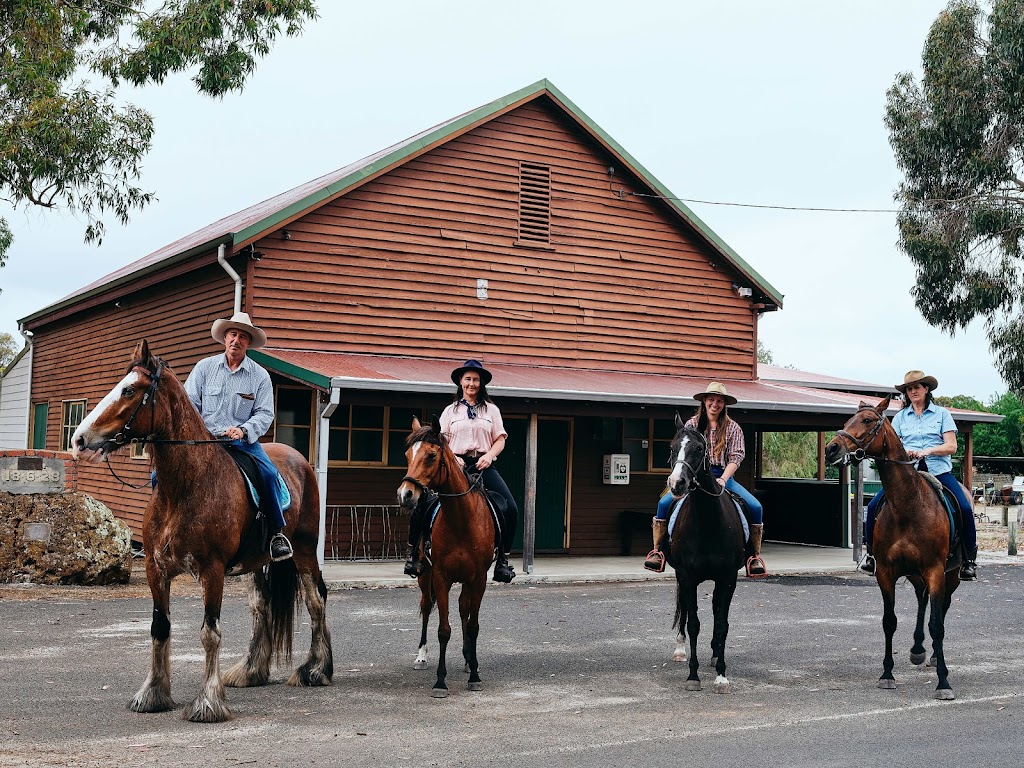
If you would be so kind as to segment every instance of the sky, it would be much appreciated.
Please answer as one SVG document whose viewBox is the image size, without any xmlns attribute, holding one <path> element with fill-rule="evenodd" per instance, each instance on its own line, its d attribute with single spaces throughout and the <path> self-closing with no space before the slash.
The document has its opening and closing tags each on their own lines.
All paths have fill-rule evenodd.
<svg viewBox="0 0 1024 768">
<path fill-rule="evenodd" d="M 831 213 L 686 202 L 698 216 L 785 297 L 783 310 L 762 316 L 758 334 L 777 365 L 880 384 L 902 382 L 905 371 L 918 368 L 939 379 L 937 394 L 967 394 L 986 402 L 1007 389 L 995 370 L 981 322 L 951 337 L 927 325 L 912 304 L 913 266 L 898 248 L 893 195 L 901 180 L 883 122 L 887 90 L 901 71 L 919 72 L 924 39 L 944 0 L 723 0 L 631 0 L 520 0 L 511 4 L 390 0 L 359 4 L 320 0 L 320 16 L 299 38 L 280 41 L 242 91 L 217 101 L 198 95 L 186 74 L 170 78 L 161 86 L 121 90 L 120 97 L 153 113 L 156 129 L 154 144 L 144 163 L 140 184 L 159 198 L 124 227 L 111 219 L 101 247 L 83 244 L 84 222 L 65 213 L 0 207 L 16 235 L 7 266 L 0 270 L 0 331 L 17 335 L 19 319 L 215 220 L 348 164 L 449 118 L 547 78 L 676 196 L 691 200 L 802 208 L 889 209 L 887 213 Z"/>
</svg>

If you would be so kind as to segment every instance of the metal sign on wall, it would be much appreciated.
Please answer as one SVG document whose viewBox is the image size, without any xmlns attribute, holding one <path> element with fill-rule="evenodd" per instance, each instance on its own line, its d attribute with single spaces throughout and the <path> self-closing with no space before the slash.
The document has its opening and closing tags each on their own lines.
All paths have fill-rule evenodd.
<svg viewBox="0 0 1024 768">
<path fill-rule="evenodd" d="M 0 491 L 17 494 L 63 493 L 65 484 L 65 468 L 63 460 L 51 458 L 22 457 L 0 457 Z"/>
</svg>

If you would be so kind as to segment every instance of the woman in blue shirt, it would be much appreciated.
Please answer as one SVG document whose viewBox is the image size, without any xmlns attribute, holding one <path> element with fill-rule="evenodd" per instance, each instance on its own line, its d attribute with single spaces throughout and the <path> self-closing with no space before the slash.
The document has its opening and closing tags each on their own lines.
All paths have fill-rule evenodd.
<svg viewBox="0 0 1024 768">
<path fill-rule="evenodd" d="M 962 486 L 952 474 L 952 456 L 957 450 L 957 427 L 948 410 L 934 403 L 932 393 L 937 387 L 937 379 L 918 370 L 913 370 L 906 373 L 903 385 L 895 385 L 908 403 L 892 420 L 892 425 L 911 459 L 923 459 L 929 472 L 957 497 L 963 522 L 961 533 L 964 551 L 964 559 L 960 575 L 961 580 L 969 581 L 976 579 L 976 561 L 977 553 L 976 530 L 972 504 Z M 876 495 L 868 505 L 868 517 L 865 524 L 865 541 L 868 552 L 860 569 L 873 574 L 876 567 L 872 552 L 872 540 L 876 509 L 882 497 L 881 493 Z"/>
</svg>

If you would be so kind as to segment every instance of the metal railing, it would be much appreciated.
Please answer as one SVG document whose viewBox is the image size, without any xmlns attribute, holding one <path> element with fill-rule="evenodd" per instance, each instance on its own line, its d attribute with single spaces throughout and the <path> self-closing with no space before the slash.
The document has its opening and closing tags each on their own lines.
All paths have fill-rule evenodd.
<svg viewBox="0 0 1024 768">
<path fill-rule="evenodd" d="M 325 560 L 397 560 L 405 557 L 408 513 L 396 505 L 327 505 Z M 406 518 L 406 523 L 402 525 L 397 524 L 400 517 Z"/>
</svg>

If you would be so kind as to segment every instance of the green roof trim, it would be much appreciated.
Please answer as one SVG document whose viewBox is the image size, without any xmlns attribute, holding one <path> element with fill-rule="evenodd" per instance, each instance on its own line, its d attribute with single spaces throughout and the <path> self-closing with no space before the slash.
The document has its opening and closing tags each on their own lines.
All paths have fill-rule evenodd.
<svg viewBox="0 0 1024 768">
<path fill-rule="evenodd" d="M 247 354 L 256 362 L 268 369 L 316 388 L 329 392 L 331 388 L 331 378 L 306 369 L 292 363 L 281 360 L 275 357 L 270 353 L 262 352 L 258 350 L 250 349 Z"/>
<path fill-rule="evenodd" d="M 629 170 L 654 190 L 691 226 L 778 306 L 782 307 L 783 295 L 734 251 L 728 244 L 597 124 L 546 78 L 464 114 L 398 146 L 394 151 L 387 153 L 331 184 L 233 234 L 235 245 L 256 238 L 291 218 L 341 193 L 365 179 L 400 163 L 423 150 L 456 135 L 475 124 L 484 122 L 513 105 L 536 96 L 546 93 L 560 106 L 586 127 L 588 131 L 629 166 Z"/>
</svg>

